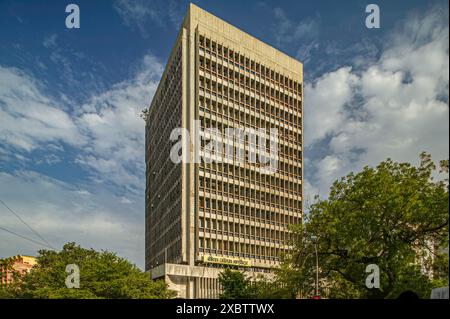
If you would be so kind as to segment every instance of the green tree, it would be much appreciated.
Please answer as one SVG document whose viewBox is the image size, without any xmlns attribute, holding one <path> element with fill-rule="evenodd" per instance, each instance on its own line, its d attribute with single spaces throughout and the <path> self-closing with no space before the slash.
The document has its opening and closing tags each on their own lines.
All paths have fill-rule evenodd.
<svg viewBox="0 0 450 319">
<path fill-rule="evenodd" d="M 29 273 L 24 275 L 13 283 L 8 289 L 15 297 L 22 298 L 74 298 L 78 299 L 95 298 L 169 298 L 174 297 L 174 292 L 168 290 L 166 284 L 162 281 L 152 281 L 149 274 L 143 272 L 133 264 L 111 252 L 105 251 L 98 252 L 92 249 L 85 249 L 73 243 L 67 243 L 60 252 L 49 250 L 40 250 L 37 259 L 37 264 Z M 65 267 L 70 264 L 76 264 L 80 271 L 80 288 L 66 288 L 65 281 L 68 275 Z"/>
<path fill-rule="evenodd" d="M 222 292 L 219 297 L 223 299 L 282 299 L 291 298 L 291 292 L 289 291 L 289 287 L 282 286 L 280 283 L 273 280 L 270 280 L 261 275 L 250 279 L 246 277 L 245 273 L 236 270 L 226 269 L 219 274 L 219 281 L 222 287 Z"/>
<path fill-rule="evenodd" d="M 253 297 L 259 299 L 287 299 L 296 298 L 295 293 L 293 294 L 290 286 L 285 285 L 273 279 L 269 279 L 262 277 L 255 280 L 257 281 L 252 282 Z"/>
<path fill-rule="evenodd" d="M 389 159 L 381 163 L 375 168 L 366 167 L 358 174 L 351 173 L 337 181 L 332 185 L 328 199 L 318 201 L 311 206 L 303 224 L 295 227 L 295 251 L 278 272 L 277 280 L 288 286 L 299 295 L 306 296 L 313 294 L 315 273 L 315 261 L 312 244 L 310 240 L 312 235 L 318 236 L 318 250 L 320 269 L 320 282 L 324 292 L 333 298 L 396 298 L 403 290 L 413 290 L 422 297 L 428 298 L 433 284 L 429 276 L 424 275 L 420 268 L 425 263 L 420 260 L 421 256 L 433 257 L 434 263 L 441 262 L 435 268 L 444 270 L 438 247 L 448 247 L 449 204 L 448 189 L 448 180 L 435 182 L 433 178 L 436 168 L 429 154 L 421 153 L 421 166 L 415 167 L 407 163 L 396 163 Z M 380 289 L 368 289 L 365 284 L 365 280 L 368 275 L 365 271 L 368 264 L 377 264 L 380 269 Z M 448 173 L 448 161 L 441 161 L 441 171 Z M 448 286 L 448 254 L 445 274 Z M 435 276 L 443 276 L 436 271 Z"/>
<path fill-rule="evenodd" d="M 221 299 L 247 299 L 254 298 L 254 291 L 252 287 L 251 281 L 247 278 L 243 272 L 229 269 L 226 269 L 219 274 L 219 282 L 222 287 L 222 292 L 219 297 Z"/>
<path fill-rule="evenodd" d="M 437 287 L 448 286 L 449 284 L 449 257 L 448 246 L 447 249 L 439 251 L 439 252 L 435 257 L 432 267 L 433 271 L 433 287 Z"/>
<path fill-rule="evenodd" d="M 13 295 L 4 287 L 0 287 L 0 299 L 8 299 L 13 298 Z"/>
</svg>

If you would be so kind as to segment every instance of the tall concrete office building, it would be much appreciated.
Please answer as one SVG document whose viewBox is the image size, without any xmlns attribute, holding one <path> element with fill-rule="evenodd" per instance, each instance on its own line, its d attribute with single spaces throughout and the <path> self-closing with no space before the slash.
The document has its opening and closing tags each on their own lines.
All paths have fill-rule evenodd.
<svg viewBox="0 0 450 319">
<path fill-rule="evenodd" d="M 301 63 L 194 5 L 190 4 L 189 8 L 146 117 L 146 232 L 145 263 L 153 278 L 162 278 L 183 298 L 216 298 L 219 292 L 218 274 L 225 267 L 245 269 L 249 275 L 267 274 L 279 264 L 281 255 L 289 250 L 289 225 L 300 223 L 302 215 L 302 134 L 303 76 Z M 200 121 L 202 139 L 207 135 L 202 131 L 208 128 L 217 128 L 221 132 L 228 128 L 278 129 L 276 172 L 262 172 L 260 163 L 230 159 L 219 161 L 195 161 L 196 151 L 204 155 L 204 142 L 185 134 L 179 137 L 174 129 L 181 127 L 189 132 L 194 130 L 195 120 Z M 171 152 L 177 142 L 183 147 L 176 152 L 185 159 L 179 163 L 171 159 Z M 242 144 L 234 146 L 249 150 L 252 146 L 249 139 Z"/>
</svg>

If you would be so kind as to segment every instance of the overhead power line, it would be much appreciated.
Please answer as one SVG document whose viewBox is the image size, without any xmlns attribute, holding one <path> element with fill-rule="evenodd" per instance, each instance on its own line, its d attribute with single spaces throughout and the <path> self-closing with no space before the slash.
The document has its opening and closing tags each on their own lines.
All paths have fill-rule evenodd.
<svg viewBox="0 0 450 319">
<path fill-rule="evenodd" d="M 47 245 L 44 245 L 54 250 L 56 250 L 57 249 L 53 248 L 51 244 L 42 236 L 27 223 L 26 223 L 24 219 L 20 217 L 18 213 L 17 213 L 11 208 L 1 199 L 0 198 L 0 203 L 1 203 L 13 214 L 25 225 L 36 235 Z"/>
<path fill-rule="evenodd" d="M 9 233 L 19 237 L 23 239 L 27 240 L 36 244 L 50 248 L 53 250 L 55 250 L 54 249 L 46 244 L 35 240 L 19 234 L 13 231 L 7 229 L 1 226 L 0 225 L 0 229 L 5 231 Z"/>
</svg>

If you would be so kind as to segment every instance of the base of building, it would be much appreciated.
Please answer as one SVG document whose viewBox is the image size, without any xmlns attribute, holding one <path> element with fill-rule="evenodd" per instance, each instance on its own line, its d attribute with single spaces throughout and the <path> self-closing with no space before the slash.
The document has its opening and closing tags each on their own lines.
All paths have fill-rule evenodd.
<svg viewBox="0 0 450 319">
<path fill-rule="evenodd" d="M 223 268 L 218 268 L 199 266 L 192 266 L 181 264 L 173 264 L 167 263 L 157 266 L 151 270 L 151 275 L 152 279 L 164 279 L 167 284 L 169 289 L 175 291 L 177 294 L 177 298 L 190 299 L 218 299 L 221 289 L 218 278 L 220 273 L 225 269 Z M 246 270 L 247 277 L 254 278 L 262 275 L 267 278 L 274 275 L 271 273 L 264 273 Z"/>
</svg>

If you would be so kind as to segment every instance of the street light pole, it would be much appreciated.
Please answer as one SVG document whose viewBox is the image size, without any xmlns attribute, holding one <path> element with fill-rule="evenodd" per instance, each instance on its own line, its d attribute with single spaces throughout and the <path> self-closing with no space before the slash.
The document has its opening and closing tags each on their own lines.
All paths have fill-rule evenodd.
<svg viewBox="0 0 450 319">
<path fill-rule="evenodd" d="M 317 247 L 317 243 L 315 243 L 314 246 L 315 246 L 316 260 L 316 295 L 319 296 L 319 267 L 318 256 Z"/>
<path fill-rule="evenodd" d="M 318 237 L 314 235 L 310 237 L 312 238 L 311 239 L 314 244 L 316 259 L 316 296 L 319 296 L 319 265 L 318 256 L 317 243 Z"/>
</svg>

